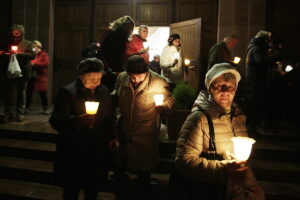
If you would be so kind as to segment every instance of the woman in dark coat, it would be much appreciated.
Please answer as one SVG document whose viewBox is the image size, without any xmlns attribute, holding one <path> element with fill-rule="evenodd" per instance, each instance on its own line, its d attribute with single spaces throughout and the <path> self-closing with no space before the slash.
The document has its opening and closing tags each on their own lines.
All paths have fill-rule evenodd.
<svg viewBox="0 0 300 200">
<path fill-rule="evenodd" d="M 77 68 L 78 72 L 78 79 L 74 82 L 63 88 L 59 92 L 52 115 L 49 121 L 53 128 L 58 131 L 58 138 L 56 150 L 56 156 L 54 164 L 54 173 L 56 184 L 64 188 L 63 195 L 64 199 L 78 199 L 78 194 L 80 189 L 85 189 L 85 199 L 93 200 L 97 200 L 98 191 L 105 183 L 107 175 L 107 155 L 109 145 L 117 144 L 112 141 L 114 134 L 115 113 L 112 104 L 107 88 L 101 84 L 101 80 L 104 70 L 103 63 L 99 60 L 95 58 L 87 58 L 79 63 Z M 94 101 L 99 102 L 99 107 L 96 115 L 86 114 L 85 105 L 85 101 Z"/>
</svg>

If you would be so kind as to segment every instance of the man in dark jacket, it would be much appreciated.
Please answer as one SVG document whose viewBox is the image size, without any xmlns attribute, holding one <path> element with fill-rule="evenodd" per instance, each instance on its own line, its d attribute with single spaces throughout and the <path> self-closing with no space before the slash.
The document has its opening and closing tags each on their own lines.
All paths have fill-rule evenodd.
<svg viewBox="0 0 300 200">
<path fill-rule="evenodd" d="M 223 40 L 222 42 L 216 44 L 210 49 L 208 57 L 208 70 L 214 66 L 214 64 L 223 63 L 228 63 L 232 65 L 233 65 L 233 58 L 232 58 L 230 50 L 234 48 L 234 46 L 236 46 L 238 42 L 238 39 L 236 35 L 227 35 Z"/>
<path fill-rule="evenodd" d="M 128 58 L 126 66 L 126 71 L 121 73 L 118 77 L 115 89 L 113 93 L 118 100 L 122 121 L 121 125 L 123 135 L 119 138 L 124 138 L 121 144 L 125 145 L 126 163 L 126 169 L 137 173 L 139 182 L 145 186 L 150 183 L 150 179 L 151 171 L 159 164 L 159 141 L 160 119 L 160 114 L 166 114 L 174 107 L 174 100 L 169 91 L 167 81 L 157 74 L 149 70 L 149 66 L 141 56 L 137 55 L 133 55 Z M 162 105 L 155 105 L 154 96 L 158 94 L 164 94 Z"/>
<path fill-rule="evenodd" d="M 5 86 L 6 84 L 5 91 L 5 111 L 4 122 L 7 122 L 13 120 L 14 116 L 13 112 L 14 98 L 15 87 L 17 90 L 17 103 L 16 107 L 17 117 L 17 121 L 22 122 L 24 118 L 25 107 L 26 101 L 26 95 L 27 83 L 31 72 L 30 67 L 30 60 L 34 59 L 35 55 L 32 50 L 31 46 L 31 42 L 25 39 L 24 40 L 25 30 L 23 25 L 13 24 L 10 30 L 10 40 L 8 43 L 6 50 L 2 53 L 0 58 L 3 62 L 6 67 L 6 73 L 9 63 L 9 61 L 12 55 L 15 54 L 21 70 L 21 75 L 17 77 L 10 77 L 5 73 Z"/>
<path fill-rule="evenodd" d="M 256 134 L 256 127 L 261 121 L 263 117 L 263 113 L 265 105 L 265 101 L 267 92 L 266 88 L 267 86 L 268 75 L 268 71 L 272 64 L 278 59 L 278 55 L 273 55 L 269 54 L 269 45 L 271 33 L 263 30 L 258 32 L 254 38 L 250 42 L 247 49 L 246 68 L 246 76 L 247 90 L 248 92 L 246 98 L 247 98 L 248 106 L 246 110 L 249 113 L 247 113 L 249 133 L 252 136 Z"/>
<path fill-rule="evenodd" d="M 54 109 L 49 121 L 53 128 L 58 131 L 58 139 L 56 149 L 56 155 L 54 165 L 54 169 L 55 183 L 64 188 L 63 195 L 64 199 L 78 199 L 79 189 L 85 189 L 85 199 L 96 200 L 99 188 L 103 188 L 106 182 L 107 174 L 107 160 L 108 146 L 113 144 L 118 145 L 117 141 L 112 141 L 114 134 L 115 115 L 110 96 L 106 87 L 101 84 L 101 80 L 104 69 L 103 63 L 99 60 L 95 58 L 87 58 L 79 63 L 77 69 L 78 79 L 60 90 L 57 97 Z M 99 102 L 99 106 L 96 110 L 96 114 L 87 114 L 85 105 L 87 101 Z"/>
</svg>

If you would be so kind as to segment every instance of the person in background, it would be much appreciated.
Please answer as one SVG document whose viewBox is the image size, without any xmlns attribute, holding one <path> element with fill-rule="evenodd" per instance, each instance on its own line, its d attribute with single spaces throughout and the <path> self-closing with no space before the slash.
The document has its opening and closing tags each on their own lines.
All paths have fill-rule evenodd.
<svg viewBox="0 0 300 200">
<path fill-rule="evenodd" d="M 222 42 L 216 44 L 210 49 L 208 57 L 208 70 L 213 66 L 218 63 L 229 63 L 234 66 L 233 59 L 230 52 L 238 43 L 238 38 L 236 35 L 232 34 L 225 36 L 225 37 Z"/>
<path fill-rule="evenodd" d="M 249 175 L 253 181 L 253 185 L 247 185 L 240 195 L 245 198 L 247 194 L 253 192 L 257 195 L 263 195 L 263 191 L 257 184 L 248 166 L 242 166 L 246 161 L 240 161 L 232 160 L 233 146 L 231 138 L 240 136 L 247 137 L 246 117 L 238 106 L 233 101 L 241 76 L 234 67 L 227 63 L 221 63 L 213 66 L 206 74 L 205 83 L 208 91 L 201 91 L 195 102 L 191 113 L 183 124 L 177 143 L 175 163 L 176 168 L 183 179 L 182 185 L 186 200 L 197 200 L 200 195 L 202 199 L 219 200 L 227 199 L 226 195 L 228 195 L 226 183 L 230 180 L 244 182 Z M 232 195 L 227 197 L 232 200 Z"/>
<path fill-rule="evenodd" d="M 162 76 L 167 79 L 168 83 L 169 83 L 170 91 L 173 91 L 177 83 L 181 82 L 183 79 L 183 71 L 181 53 L 180 45 L 181 47 L 180 39 L 180 35 L 178 34 L 173 34 L 169 36 L 167 45 L 163 50 L 160 59 L 160 66 L 162 70 Z"/>
<path fill-rule="evenodd" d="M 105 66 L 105 68 L 108 68 L 117 73 L 124 71 L 124 65 L 126 61 L 126 52 L 128 41 L 129 43 L 128 39 L 131 35 L 133 31 L 134 27 L 134 23 L 133 19 L 129 16 L 123 16 L 114 21 L 110 24 L 109 29 L 105 32 L 104 33 L 100 42 L 100 58 L 103 62 Z"/>
<path fill-rule="evenodd" d="M 246 94 L 247 108 L 246 113 L 247 113 L 249 133 L 251 136 L 255 136 L 257 133 L 257 126 L 260 126 L 264 115 L 265 107 L 268 102 L 266 102 L 267 94 L 267 85 L 269 78 L 268 72 L 274 63 L 279 60 L 279 56 L 277 53 L 270 51 L 269 45 L 271 37 L 271 32 L 262 30 L 257 33 L 255 37 L 251 39 L 249 44 L 247 48 L 246 69 L 246 82 L 248 93 Z"/>
<path fill-rule="evenodd" d="M 106 185 L 107 175 L 108 169 L 107 165 L 108 161 L 108 153 L 109 147 L 118 147 L 118 142 L 114 140 L 115 132 L 115 123 L 116 117 L 108 90 L 101 82 L 104 71 L 103 63 L 98 58 L 88 58 L 83 60 L 78 64 L 77 69 L 78 79 L 65 87 L 61 88 L 57 96 L 54 108 L 51 116 L 49 122 L 54 129 L 58 131 L 58 141 L 57 139 L 54 167 L 54 175 L 55 183 L 63 188 L 63 200 L 70 200 L 78 199 L 80 189 L 85 190 L 85 200 L 97 200 L 98 191 Z M 97 110 L 96 107 L 96 114 L 87 114 L 85 104 L 88 101 L 100 102 Z"/>
<path fill-rule="evenodd" d="M 40 41 L 34 40 L 32 43 L 32 49 L 36 56 L 34 60 L 31 61 L 32 71 L 32 76 L 28 83 L 27 93 L 26 98 L 27 96 L 26 107 L 26 113 L 28 113 L 30 109 L 33 91 L 37 91 L 39 94 L 41 99 L 43 110 L 43 114 L 45 115 L 49 115 L 48 108 L 48 99 L 47 95 L 48 87 L 48 73 L 49 61 L 49 57 L 45 50 L 42 47 L 42 45 Z"/>
<path fill-rule="evenodd" d="M 152 170 L 156 168 L 159 162 L 159 144 L 160 122 L 160 114 L 166 114 L 173 108 L 174 100 L 169 91 L 167 81 L 159 75 L 149 70 L 149 65 L 145 62 L 144 58 L 139 55 L 129 56 L 125 69 L 127 70 L 119 75 L 114 92 L 112 94 L 116 97 L 120 111 L 121 116 L 120 123 L 122 136 L 118 136 L 124 140 L 120 142 L 120 146 L 124 146 L 126 161 L 125 160 L 126 169 L 138 175 L 138 180 L 141 187 L 147 187 L 150 183 Z M 154 94 L 163 94 L 164 96 L 163 104 L 158 106 L 155 105 L 154 98 Z"/>
<path fill-rule="evenodd" d="M 98 42 L 94 42 L 92 43 L 86 48 L 82 50 L 81 55 L 84 58 L 90 58 L 94 57 L 100 59 L 100 43 Z"/>
<path fill-rule="evenodd" d="M 143 42 L 147 42 L 148 30 L 148 26 L 146 25 L 142 25 L 140 26 L 139 27 L 138 34 L 134 34 L 129 42 L 127 46 L 126 57 L 128 57 L 134 55 L 140 55 L 144 58 L 145 62 L 149 63 L 149 52 L 148 54 L 149 47 L 145 47 Z"/>
<path fill-rule="evenodd" d="M 13 109 L 14 107 L 14 99 L 16 99 L 16 120 L 21 123 L 24 119 L 25 110 L 26 102 L 26 92 L 28 80 L 30 77 L 31 72 L 30 61 L 36 57 L 31 47 L 31 41 L 24 39 L 25 34 L 25 30 L 23 25 L 18 24 L 14 24 L 10 29 L 10 39 L 8 42 L 7 48 L 3 54 L 1 52 L 0 59 L 4 61 L 4 66 L 6 66 L 5 73 L 6 74 L 4 82 L 5 83 L 4 100 L 5 113 L 4 117 L 3 122 L 8 122 L 14 120 L 15 117 Z M 21 76 L 17 77 L 8 77 L 6 73 L 9 63 L 10 58 L 12 54 L 15 54 L 21 70 Z M 17 90 L 16 98 L 14 98 L 15 90 Z M 12 49 L 16 47 L 16 50 Z"/>
<path fill-rule="evenodd" d="M 155 54 L 152 61 L 150 63 L 150 68 L 152 71 L 158 73 L 156 74 L 161 74 L 160 61 L 160 56 L 159 54 Z"/>
</svg>

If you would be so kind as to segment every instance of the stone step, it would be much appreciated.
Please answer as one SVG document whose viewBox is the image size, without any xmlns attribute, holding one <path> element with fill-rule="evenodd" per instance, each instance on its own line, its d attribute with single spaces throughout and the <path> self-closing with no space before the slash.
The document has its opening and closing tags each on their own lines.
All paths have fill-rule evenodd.
<svg viewBox="0 0 300 200">
<path fill-rule="evenodd" d="M 259 181 L 259 183 L 263 188 L 266 194 L 266 199 L 269 200 L 300 200 L 300 184 L 291 183 L 283 182 L 275 182 Z"/>
<path fill-rule="evenodd" d="M 45 142 L 54 143 L 56 142 L 57 134 L 53 132 L 54 133 L 44 132 L 45 131 L 38 132 L 30 131 L 23 129 L 25 128 L 18 130 L 13 130 L 1 128 L 0 131 L 0 138 L 16 139 L 21 140 L 29 140 Z"/>
</svg>

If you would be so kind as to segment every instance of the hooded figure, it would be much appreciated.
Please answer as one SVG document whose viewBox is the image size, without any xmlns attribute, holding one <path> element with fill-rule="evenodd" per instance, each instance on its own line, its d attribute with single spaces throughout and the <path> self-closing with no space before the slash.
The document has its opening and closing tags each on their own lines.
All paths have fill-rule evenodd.
<svg viewBox="0 0 300 200">
<path fill-rule="evenodd" d="M 244 181 L 244 177 L 248 174 L 250 169 L 241 165 L 244 162 L 231 160 L 229 152 L 233 153 L 233 144 L 231 140 L 232 137 L 242 136 L 247 137 L 246 119 L 242 111 L 237 105 L 232 102 L 240 79 L 240 75 L 238 71 L 228 63 L 215 64 L 207 73 L 205 82 L 208 92 L 201 91 L 195 103 L 191 113 L 186 120 L 181 129 L 180 136 L 177 142 L 175 165 L 179 173 L 183 178 L 183 183 L 178 191 L 183 190 L 188 200 L 200 199 L 221 200 L 226 199 L 227 191 L 226 185 L 229 180 Z M 251 190 L 253 185 L 247 189 Z"/>
<path fill-rule="evenodd" d="M 31 42 L 25 39 L 24 40 L 25 31 L 23 25 L 13 24 L 10 30 L 10 39 L 7 46 L 6 53 L 1 55 L 0 59 L 1 59 L 6 67 L 6 72 L 8 67 L 10 58 L 11 58 L 12 54 L 15 54 L 20 67 L 22 76 L 13 78 L 9 77 L 5 77 L 5 111 L 4 122 L 12 121 L 14 118 L 14 114 L 13 110 L 14 104 L 14 97 L 13 97 L 15 89 L 17 90 L 17 100 L 16 105 L 17 121 L 22 122 L 24 118 L 25 107 L 26 101 L 26 91 L 28 79 L 31 73 L 30 60 L 34 59 L 35 55 L 32 50 L 31 46 Z"/>
</svg>

